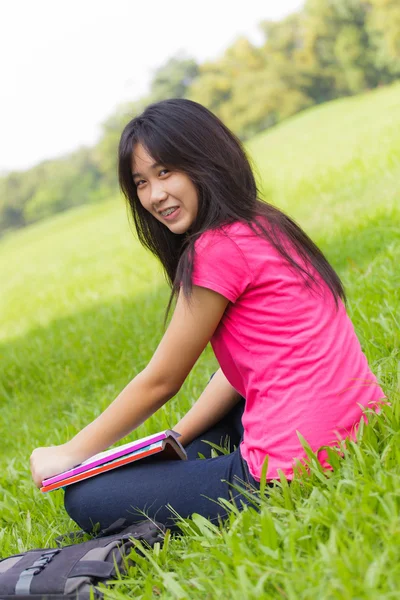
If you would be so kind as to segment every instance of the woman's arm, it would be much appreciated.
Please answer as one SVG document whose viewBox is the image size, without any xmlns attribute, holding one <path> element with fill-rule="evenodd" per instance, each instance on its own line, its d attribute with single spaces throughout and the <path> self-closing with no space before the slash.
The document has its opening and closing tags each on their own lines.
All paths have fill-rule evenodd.
<svg viewBox="0 0 400 600">
<path fill-rule="evenodd" d="M 40 486 L 42 480 L 76 465 L 113 444 L 138 426 L 177 393 L 219 324 L 229 300 L 212 290 L 194 285 L 190 302 L 180 293 L 172 319 L 160 343 L 147 367 L 132 380 L 105 411 L 67 443 L 60 446 L 35 449 L 31 456 L 31 470 L 36 485 Z"/>
<path fill-rule="evenodd" d="M 227 414 L 231 408 L 237 404 L 241 397 L 239 393 L 233 388 L 224 375 L 220 368 L 215 374 L 197 401 L 192 407 L 173 429 L 181 434 L 179 441 L 184 446 L 203 433 L 215 424 Z"/>
</svg>

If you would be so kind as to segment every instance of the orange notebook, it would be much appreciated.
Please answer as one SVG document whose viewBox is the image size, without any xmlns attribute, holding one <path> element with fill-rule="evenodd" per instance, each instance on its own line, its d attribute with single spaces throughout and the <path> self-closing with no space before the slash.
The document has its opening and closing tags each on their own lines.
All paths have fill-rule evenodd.
<svg viewBox="0 0 400 600">
<path fill-rule="evenodd" d="M 49 492 L 95 476 L 110 470 L 114 469 L 155 454 L 160 454 L 160 458 L 186 460 L 187 458 L 185 450 L 176 438 L 180 435 L 170 429 L 165 431 L 144 438 L 104 452 L 96 455 L 83 463 L 65 472 L 44 480 L 40 489 L 41 492 Z"/>
</svg>

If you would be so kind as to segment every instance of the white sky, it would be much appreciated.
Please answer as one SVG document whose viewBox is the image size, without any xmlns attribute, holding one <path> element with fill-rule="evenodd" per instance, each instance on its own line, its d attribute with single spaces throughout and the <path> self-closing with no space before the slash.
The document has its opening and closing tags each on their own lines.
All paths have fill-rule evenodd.
<svg viewBox="0 0 400 600">
<path fill-rule="evenodd" d="M 302 0 L 149 0 L 0 0 L 0 173 L 13 169 L 25 169 L 45 159 L 65 154 L 83 145 L 94 145 L 101 134 L 100 125 L 121 102 L 135 99 L 147 93 L 153 71 L 180 50 L 200 62 L 216 58 L 241 34 L 257 44 L 263 40 L 257 24 L 264 19 L 277 20 L 303 6 Z"/>
</svg>

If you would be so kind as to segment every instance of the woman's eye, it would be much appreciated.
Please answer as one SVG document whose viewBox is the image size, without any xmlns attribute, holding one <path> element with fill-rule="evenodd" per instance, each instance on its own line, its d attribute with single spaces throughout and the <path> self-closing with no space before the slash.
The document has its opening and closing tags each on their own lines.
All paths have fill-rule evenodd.
<svg viewBox="0 0 400 600">
<path fill-rule="evenodd" d="M 163 169 L 159 172 L 159 175 L 164 175 L 169 173 L 170 172 L 169 169 L 165 169 L 167 168 Z M 136 187 L 139 187 L 141 184 L 146 183 L 145 180 L 139 180 L 135 183 Z"/>
</svg>

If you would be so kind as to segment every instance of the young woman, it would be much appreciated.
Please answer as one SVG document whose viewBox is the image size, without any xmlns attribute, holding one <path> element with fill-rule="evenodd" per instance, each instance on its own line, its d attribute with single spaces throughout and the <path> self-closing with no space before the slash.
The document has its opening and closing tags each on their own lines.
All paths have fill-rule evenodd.
<svg viewBox="0 0 400 600">
<path fill-rule="evenodd" d="M 67 469 L 105 449 L 135 429 L 177 393 L 209 341 L 221 366 L 191 409 L 175 427 L 188 454 L 189 461 L 145 461 L 126 466 L 66 488 L 65 508 L 78 525 L 89 532 L 97 522 L 104 529 L 122 517 L 131 522 L 143 519 L 143 512 L 171 527 L 175 511 L 185 518 L 195 512 L 213 520 L 226 515 L 219 498 L 230 499 L 240 507 L 247 500 L 236 486 L 240 481 L 257 488 L 264 459 L 268 456 L 267 480 L 279 478 L 279 470 L 292 479 L 295 462 L 307 458 L 297 434 L 302 435 L 327 469 L 326 453 L 321 449 L 349 436 L 354 437 L 365 407 L 377 408 L 383 393 L 370 370 L 344 306 L 344 291 L 339 278 L 319 249 L 292 220 L 276 208 L 259 200 L 252 170 L 239 140 L 206 108 L 189 100 L 173 99 L 153 104 L 127 125 L 122 134 L 119 151 L 119 175 L 121 187 L 130 205 L 139 240 L 160 259 L 172 288 L 168 311 L 174 297 L 178 298 L 169 326 L 147 367 L 133 379 L 106 410 L 65 445 L 33 450 L 30 467 L 37 486 L 43 479 Z M 205 440 L 219 444 L 226 435 L 235 451 L 212 459 Z M 208 458 L 198 459 L 199 451 Z"/>
</svg>

